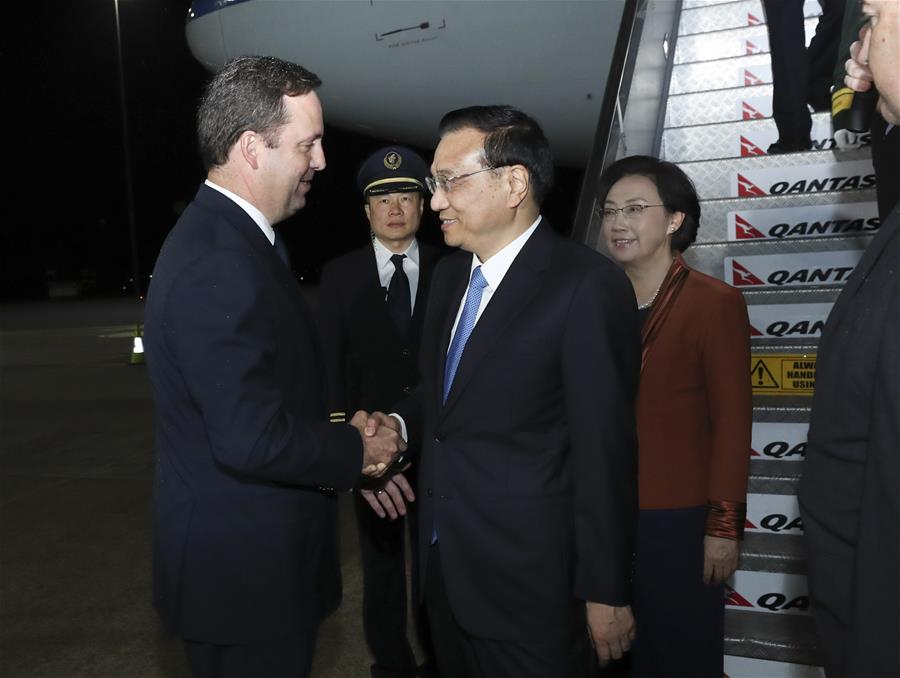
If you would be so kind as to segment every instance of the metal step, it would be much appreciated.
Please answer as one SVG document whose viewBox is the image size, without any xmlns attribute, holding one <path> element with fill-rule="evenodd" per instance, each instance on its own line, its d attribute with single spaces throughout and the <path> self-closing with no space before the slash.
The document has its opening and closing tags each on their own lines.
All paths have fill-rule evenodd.
<svg viewBox="0 0 900 678">
<path fill-rule="evenodd" d="M 757 495 L 752 500 L 757 502 L 764 501 L 758 498 L 767 495 L 781 495 L 791 497 L 796 496 L 796 486 L 798 474 L 786 468 L 784 464 L 773 470 L 768 466 L 764 466 L 760 475 L 751 474 L 748 481 L 748 506 L 751 501 L 751 495 Z M 766 471 L 773 471 L 767 474 Z"/>
<path fill-rule="evenodd" d="M 741 86 L 711 91 L 707 90 L 669 96 L 666 106 L 665 128 L 673 127 L 765 118 L 772 116 L 772 84 L 754 86 Z"/>
<path fill-rule="evenodd" d="M 776 572 L 750 571 L 738 569 L 726 585 L 726 613 L 730 610 L 744 613 L 763 612 L 774 618 L 782 616 L 809 616 L 808 584 L 805 575 Z"/>
<path fill-rule="evenodd" d="M 754 532 L 746 532 L 742 543 L 739 564 L 739 569 L 746 571 L 777 572 L 789 574 L 806 575 L 806 567 L 804 549 L 801 536 L 794 534 L 785 534 Z"/>
<path fill-rule="evenodd" d="M 815 151 L 768 156 L 693 161 L 678 164 L 694 183 L 702 200 L 780 195 L 786 196 L 874 188 L 875 178 L 868 147 L 845 151 Z"/>
<path fill-rule="evenodd" d="M 781 241 L 812 237 L 832 237 L 845 234 L 875 232 L 879 223 L 875 190 L 794 194 L 749 198 L 708 200 L 701 203 L 701 225 L 697 235 L 697 244 L 703 243 L 768 239 Z"/>
<path fill-rule="evenodd" d="M 796 341 L 800 343 L 818 342 L 828 316 L 833 306 L 833 302 L 821 303 L 785 303 L 766 305 L 757 304 L 747 305 L 751 331 L 751 342 L 755 350 L 787 341 Z"/>
<path fill-rule="evenodd" d="M 672 162 L 682 162 L 709 159 L 743 157 L 765 155 L 769 145 L 778 140 L 778 131 L 773 118 L 765 118 L 670 128 L 664 129 L 661 150 L 662 158 Z M 814 148 L 832 150 L 835 146 L 830 113 L 824 112 L 812 115 L 811 137 Z"/>
<path fill-rule="evenodd" d="M 726 610 L 725 629 L 725 654 L 764 659 L 772 661 L 797 663 L 816 666 L 821 663 L 813 622 L 811 616 L 791 615 L 772 615 L 761 612 Z"/>
<path fill-rule="evenodd" d="M 872 239 L 871 234 L 797 240 L 788 242 L 766 240 L 726 243 L 715 243 L 695 245 L 685 252 L 685 260 L 690 267 L 722 280 L 738 288 L 759 289 L 763 288 L 788 289 L 800 287 L 838 287 L 844 284 L 861 257 L 864 249 Z"/>
<path fill-rule="evenodd" d="M 753 415 L 755 421 L 808 421 L 811 404 L 811 399 L 807 396 L 777 396 L 753 394 Z"/>
<path fill-rule="evenodd" d="M 753 86 L 772 83 L 771 57 L 767 54 L 756 54 L 752 55 L 727 58 L 673 66 L 669 94 L 673 95 L 731 88 Z"/>
<path fill-rule="evenodd" d="M 777 460 L 768 458 L 750 458 L 750 477 L 759 478 L 771 478 L 776 477 L 790 479 L 794 488 L 802 475 L 805 457 L 805 441 L 792 448 L 784 448 L 784 454 L 793 456 L 787 456 Z M 806 429 L 806 425 L 796 424 Z M 782 459 L 792 459 L 795 461 L 786 461 Z M 761 526 L 768 529 L 766 525 Z"/>
<path fill-rule="evenodd" d="M 804 344 L 817 344 L 840 288 L 780 289 L 767 292 L 745 292 L 751 331 L 751 342 L 754 352 L 770 351 L 777 345 L 793 341 Z"/>
<path fill-rule="evenodd" d="M 701 8 L 699 7 L 710 7 L 715 5 L 728 4 L 738 1 L 739 0 L 683 0 L 682 10 Z"/>
<path fill-rule="evenodd" d="M 762 396 L 753 396 L 753 419 L 755 423 L 770 423 L 803 424 L 808 427 L 810 409 L 810 400 L 806 398 L 791 398 L 787 397 L 777 398 Z M 788 440 L 795 440 L 795 438 L 788 438 Z"/>
<path fill-rule="evenodd" d="M 765 16 L 762 6 L 761 0 L 742 0 L 742 1 L 700 6 L 686 9 L 682 13 L 679 28 L 679 36 L 710 32 L 733 28 L 764 24 Z M 804 14 L 807 18 L 819 16 L 822 12 L 817 0 L 807 0 L 804 4 Z"/>
<path fill-rule="evenodd" d="M 693 35 L 685 35 L 678 38 L 674 59 L 675 64 L 681 64 L 770 52 L 767 28 L 765 25 L 753 25 Z M 808 46 L 814 34 L 818 19 L 815 17 L 805 20 L 806 45 Z"/>
<path fill-rule="evenodd" d="M 726 654 L 724 658 L 724 674 L 729 678 L 826 678 L 822 667 L 794 663 L 773 661 L 748 657 L 735 656 Z"/>
</svg>

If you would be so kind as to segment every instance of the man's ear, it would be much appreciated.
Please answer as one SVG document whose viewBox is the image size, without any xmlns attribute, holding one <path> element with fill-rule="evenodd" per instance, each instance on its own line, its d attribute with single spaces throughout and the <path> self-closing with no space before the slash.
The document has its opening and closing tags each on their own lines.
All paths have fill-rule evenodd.
<svg viewBox="0 0 900 678">
<path fill-rule="evenodd" d="M 508 207 L 517 207 L 523 202 L 530 192 L 530 176 L 528 171 L 523 165 L 513 165 L 508 168 L 508 184 L 509 188 L 508 203 Z"/>
<path fill-rule="evenodd" d="M 364 205 L 364 209 L 367 219 L 371 220 L 371 218 L 370 207 L 368 202 L 368 198 L 366 198 L 365 201 Z"/>
<path fill-rule="evenodd" d="M 254 170 L 259 169 L 259 150 L 264 141 L 256 132 L 248 130 L 242 133 L 238 140 L 237 145 L 243 160 Z"/>
</svg>

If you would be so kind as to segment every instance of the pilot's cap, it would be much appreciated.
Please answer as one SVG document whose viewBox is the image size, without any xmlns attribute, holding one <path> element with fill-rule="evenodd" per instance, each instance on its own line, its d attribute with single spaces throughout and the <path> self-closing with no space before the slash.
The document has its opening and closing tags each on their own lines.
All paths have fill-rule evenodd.
<svg viewBox="0 0 900 678">
<path fill-rule="evenodd" d="M 357 183 L 364 197 L 388 193 L 417 191 L 423 194 L 426 192 L 424 178 L 429 175 L 429 169 L 424 160 L 415 152 L 403 146 L 388 146 L 377 151 L 364 162 L 358 174 Z"/>
</svg>

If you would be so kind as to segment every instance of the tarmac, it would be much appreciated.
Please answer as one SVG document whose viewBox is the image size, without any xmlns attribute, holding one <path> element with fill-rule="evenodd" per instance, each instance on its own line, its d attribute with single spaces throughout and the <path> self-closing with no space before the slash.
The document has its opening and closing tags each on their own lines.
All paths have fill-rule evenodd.
<svg viewBox="0 0 900 678">
<path fill-rule="evenodd" d="M 125 299 L 52 301 L 0 305 L 0 677 L 9 678 L 189 678 L 181 642 L 166 635 L 151 605 L 151 494 L 154 457 L 153 407 L 145 366 L 130 365 L 134 325 L 143 317 L 140 302 Z M 342 606 L 320 628 L 313 678 L 349 678 L 369 676 L 370 659 L 363 639 L 361 615 L 362 586 L 357 536 L 349 494 L 341 497 L 341 529 L 344 593 Z"/>
</svg>

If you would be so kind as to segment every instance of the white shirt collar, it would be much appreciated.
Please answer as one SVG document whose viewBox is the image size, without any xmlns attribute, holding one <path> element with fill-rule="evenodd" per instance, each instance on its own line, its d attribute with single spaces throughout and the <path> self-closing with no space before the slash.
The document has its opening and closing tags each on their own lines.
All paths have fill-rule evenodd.
<svg viewBox="0 0 900 678">
<path fill-rule="evenodd" d="M 390 259 L 395 253 L 389 249 L 375 236 L 372 241 L 378 267 L 380 271 L 389 265 L 392 273 L 394 269 Z M 408 259 L 418 266 L 419 262 L 419 249 L 417 241 L 414 237 L 413 240 L 405 251 L 399 254 L 405 254 Z"/>
<path fill-rule="evenodd" d="M 536 229 L 542 218 L 540 214 L 528 229 L 489 258 L 487 262 L 482 263 L 473 252 L 471 270 L 480 265 L 481 271 L 492 291 L 497 289 L 517 256 Z"/>
<path fill-rule="evenodd" d="M 272 245 L 274 245 L 275 233 L 273 228 L 263 213 L 249 202 L 236 194 L 218 185 L 207 179 L 204 183 L 211 188 L 219 192 L 229 198 L 245 211 L 258 226 L 262 231 Z"/>
</svg>

